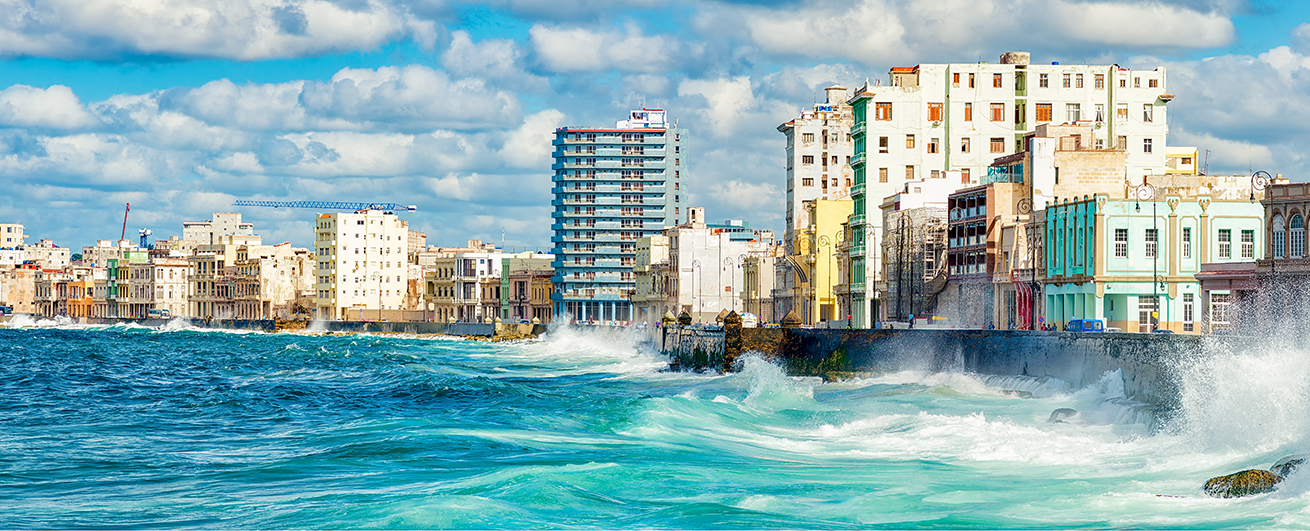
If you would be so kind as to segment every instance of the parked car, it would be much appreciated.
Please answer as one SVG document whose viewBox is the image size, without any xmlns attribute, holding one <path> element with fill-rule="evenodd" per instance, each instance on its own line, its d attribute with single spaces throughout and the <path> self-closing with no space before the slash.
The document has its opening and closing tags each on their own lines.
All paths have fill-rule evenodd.
<svg viewBox="0 0 1310 531">
<path fill-rule="evenodd" d="M 1066 332 L 1105 332 L 1105 328 L 1104 321 L 1099 319 L 1075 319 L 1069 321 L 1065 329 Z"/>
<path fill-rule="evenodd" d="M 0 316 L 5 316 L 12 315 L 13 311 L 12 306 L 0 306 Z"/>
<path fill-rule="evenodd" d="M 1121 333 L 1124 331 L 1120 328 L 1116 327 L 1107 327 L 1104 332 L 1111 333 Z"/>
<path fill-rule="evenodd" d="M 1174 334 L 1176 333 L 1172 330 L 1166 329 L 1157 329 L 1153 331 L 1153 333 L 1162 334 Z"/>
</svg>

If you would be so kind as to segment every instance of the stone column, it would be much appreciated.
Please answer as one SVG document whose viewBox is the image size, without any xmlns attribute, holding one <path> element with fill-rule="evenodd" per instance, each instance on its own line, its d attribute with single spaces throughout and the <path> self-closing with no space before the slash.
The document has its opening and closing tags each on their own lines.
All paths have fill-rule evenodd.
<svg viewBox="0 0 1310 531">
<path fill-rule="evenodd" d="M 1198 203 L 1202 211 L 1200 216 L 1198 242 L 1199 240 L 1199 257 L 1200 263 L 1210 263 L 1214 260 L 1210 257 L 1211 247 L 1210 219 L 1207 210 L 1211 200 L 1210 196 L 1206 195 L 1198 196 Z"/>
</svg>

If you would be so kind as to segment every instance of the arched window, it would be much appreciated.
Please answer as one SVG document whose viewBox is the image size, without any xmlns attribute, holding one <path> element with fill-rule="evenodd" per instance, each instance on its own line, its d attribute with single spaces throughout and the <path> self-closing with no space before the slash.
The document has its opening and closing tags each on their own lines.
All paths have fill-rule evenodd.
<svg viewBox="0 0 1310 531">
<path fill-rule="evenodd" d="M 1291 217 L 1289 225 L 1290 231 L 1289 238 L 1290 258 L 1300 258 L 1304 256 L 1305 252 L 1305 230 L 1303 217 L 1299 214 L 1295 214 Z"/>
<path fill-rule="evenodd" d="M 1280 215 L 1275 215 L 1271 224 L 1272 234 L 1272 252 L 1274 258 L 1285 258 L 1285 253 L 1286 233 L 1284 227 L 1284 218 Z"/>
</svg>

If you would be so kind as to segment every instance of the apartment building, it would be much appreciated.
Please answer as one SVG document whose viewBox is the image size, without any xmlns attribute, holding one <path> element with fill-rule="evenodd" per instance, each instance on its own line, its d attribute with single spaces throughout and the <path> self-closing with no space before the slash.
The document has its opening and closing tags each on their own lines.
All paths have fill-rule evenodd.
<svg viewBox="0 0 1310 531">
<path fill-rule="evenodd" d="M 482 243 L 475 240 L 470 242 L 469 248 L 437 253 L 425 267 L 425 298 L 432 316 L 437 322 L 481 322 L 500 317 L 501 289 L 504 261 L 509 255 L 494 248 L 478 250 Z"/>
<path fill-rule="evenodd" d="M 786 226 L 783 240 L 788 249 L 794 252 L 794 234 L 809 227 L 804 202 L 816 199 L 849 200 L 853 183 L 853 171 L 850 164 L 853 154 L 853 145 L 850 132 L 854 122 L 852 107 L 846 103 L 848 90 L 840 85 L 825 88 L 826 101 L 801 112 L 799 117 L 778 126 L 778 130 L 786 136 Z"/>
<path fill-rule="evenodd" d="M 876 253 L 883 234 L 881 219 L 870 206 L 901 190 L 907 181 L 945 179 L 958 188 L 977 185 L 996 156 L 1022 151 L 1023 137 L 1041 124 L 1068 124 L 1092 127 L 1099 133 L 1090 146 L 1096 150 L 1116 149 L 1127 154 L 1123 171 L 1127 180 L 1140 183 L 1142 176 L 1166 173 L 1165 139 L 1168 132 L 1166 104 L 1174 98 L 1167 91 L 1165 70 L 1136 71 L 1112 65 L 1031 64 L 1025 51 L 1002 54 L 1000 64 L 925 64 L 891 69 L 888 86 L 864 85 L 849 99 L 855 117 L 852 131 L 855 210 L 852 216 L 852 297 L 866 302 L 854 306 L 856 326 L 867 326 L 876 283 L 884 280 Z"/>
<path fill-rule="evenodd" d="M 554 260 L 553 255 L 542 253 L 524 252 L 503 259 L 500 295 L 500 316 L 502 320 L 528 320 L 537 319 L 543 323 L 549 323 L 553 314 L 550 294 L 554 292 L 550 279 L 553 275 L 551 264 Z"/>
<path fill-rule="evenodd" d="M 319 214 L 315 231 L 317 317 L 323 319 L 344 319 L 347 312 L 358 312 L 357 318 L 366 318 L 366 311 L 402 310 L 408 291 L 408 222 L 399 219 L 395 214 L 378 210 L 363 210 L 352 213 Z"/>
<path fill-rule="evenodd" d="M 685 132 L 669 121 L 663 109 L 632 110 L 627 120 L 617 122 L 614 128 L 562 127 L 555 131 L 554 146 L 552 219 L 555 315 L 570 315 L 577 320 L 633 320 L 631 296 L 635 287 L 634 261 L 637 241 L 676 224 L 684 215 L 688 162 Z"/>
<path fill-rule="evenodd" d="M 127 297 L 129 302 L 128 313 L 119 317 L 145 318 L 176 317 L 187 316 L 190 263 L 185 257 L 155 257 L 146 262 L 132 263 L 128 264 L 128 274 Z"/>
<path fill-rule="evenodd" d="M 24 224 L 6 224 L 0 223 L 0 249 L 17 249 L 25 246 Z"/>
<path fill-rule="evenodd" d="M 237 249 L 234 265 L 232 296 L 235 300 L 235 319 L 287 319 L 312 316 L 314 307 L 317 260 L 315 255 L 307 249 L 292 247 L 289 242 L 270 246 L 244 246 Z"/>
<path fill-rule="evenodd" d="M 241 213 L 213 213 L 210 220 L 202 221 L 183 221 L 183 240 L 194 242 L 204 245 L 217 244 L 220 237 L 228 236 L 249 237 L 254 236 L 253 224 L 243 222 Z"/>
<path fill-rule="evenodd" d="M 37 264 L 46 269 L 61 269 L 69 265 L 71 257 L 71 249 L 58 247 L 51 239 L 41 239 L 38 243 L 26 246 L 25 250 L 25 260 Z"/>
</svg>

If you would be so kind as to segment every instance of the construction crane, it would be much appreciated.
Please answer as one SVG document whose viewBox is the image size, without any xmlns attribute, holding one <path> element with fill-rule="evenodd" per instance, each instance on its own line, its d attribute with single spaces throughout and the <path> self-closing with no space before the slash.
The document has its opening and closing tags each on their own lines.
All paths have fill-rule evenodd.
<svg viewBox="0 0 1310 531">
<path fill-rule="evenodd" d="M 262 201 L 238 200 L 233 203 L 234 206 L 266 207 L 279 208 L 285 207 L 290 208 L 305 208 L 323 210 L 346 210 L 350 211 L 365 210 L 406 211 L 413 212 L 417 210 L 417 206 L 394 203 L 335 202 L 321 201 L 292 201 L 288 202 L 278 201 Z"/>
<path fill-rule="evenodd" d="M 124 241 L 126 236 L 126 227 L 128 216 L 129 211 L 130 213 L 130 203 L 125 203 L 126 207 L 125 206 L 125 211 L 122 229 L 122 233 L 120 237 L 120 241 Z"/>
</svg>

